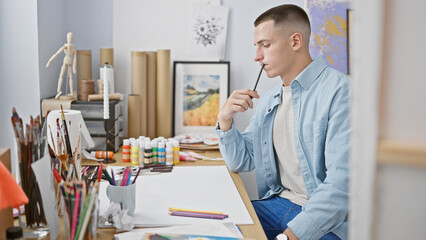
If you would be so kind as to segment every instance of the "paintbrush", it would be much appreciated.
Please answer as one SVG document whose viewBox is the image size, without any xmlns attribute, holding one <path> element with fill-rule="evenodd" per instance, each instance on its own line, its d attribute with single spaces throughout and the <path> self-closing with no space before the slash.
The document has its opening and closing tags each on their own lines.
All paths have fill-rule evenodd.
<svg viewBox="0 0 426 240">
<path fill-rule="evenodd" d="M 65 138 L 67 150 L 69 157 L 73 158 L 72 151 L 69 137 L 69 133 L 68 131 L 65 117 L 62 105 L 61 103 L 62 120 L 64 125 L 65 131 Z"/>
</svg>

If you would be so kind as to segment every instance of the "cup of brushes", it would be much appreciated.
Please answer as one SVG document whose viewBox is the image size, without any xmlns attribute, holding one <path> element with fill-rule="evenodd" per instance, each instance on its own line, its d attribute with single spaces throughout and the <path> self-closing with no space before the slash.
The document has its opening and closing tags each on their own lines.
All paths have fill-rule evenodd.
<svg viewBox="0 0 426 240">
<path fill-rule="evenodd" d="M 140 172 L 140 167 L 135 177 L 132 180 L 132 172 L 130 167 L 125 167 L 124 171 L 121 179 L 115 178 L 113 170 L 111 168 L 111 176 L 105 168 L 103 171 L 103 173 L 109 182 L 109 184 L 106 189 L 106 193 L 108 198 L 110 202 L 119 203 L 123 210 L 127 210 L 127 214 L 130 216 L 134 216 L 135 207 L 136 191 L 136 180 Z"/>
</svg>

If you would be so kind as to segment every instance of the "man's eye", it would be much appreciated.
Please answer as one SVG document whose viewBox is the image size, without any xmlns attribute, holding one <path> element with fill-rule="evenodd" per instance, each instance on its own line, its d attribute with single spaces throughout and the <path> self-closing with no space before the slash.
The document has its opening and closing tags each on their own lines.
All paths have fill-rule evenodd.
<svg viewBox="0 0 426 240">
<path fill-rule="evenodd" d="M 270 46 L 270 44 L 267 44 L 262 46 L 265 48 L 269 48 Z"/>
</svg>

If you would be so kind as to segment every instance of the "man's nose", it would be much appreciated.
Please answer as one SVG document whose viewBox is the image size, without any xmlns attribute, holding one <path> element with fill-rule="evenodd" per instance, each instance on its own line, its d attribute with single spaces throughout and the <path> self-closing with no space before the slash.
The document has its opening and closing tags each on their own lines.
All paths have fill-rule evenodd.
<svg viewBox="0 0 426 240">
<path fill-rule="evenodd" d="M 259 61 L 263 60 L 264 56 L 263 58 L 263 54 L 261 50 L 257 49 L 255 53 L 254 61 Z"/>
</svg>

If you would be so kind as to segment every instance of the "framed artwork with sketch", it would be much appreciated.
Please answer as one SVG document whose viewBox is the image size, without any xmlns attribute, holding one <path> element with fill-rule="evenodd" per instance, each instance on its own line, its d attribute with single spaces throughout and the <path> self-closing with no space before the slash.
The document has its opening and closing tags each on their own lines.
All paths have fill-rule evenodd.
<svg viewBox="0 0 426 240">
<path fill-rule="evenodd" d="M 219 110 L 228 98 L 229 90 L 230 62 L 204 62 L 182 61 L 174 61 L 174 67 L 173 78 L 174 82 L 173 86 L 174 90 L 173 119 L 173 134 L 176 135 L 191 133 L 197 133 L 201 134 L 208 133 L 215 133 L 214 129 L 217 121 L 217 117 Z"/>
</svg>

